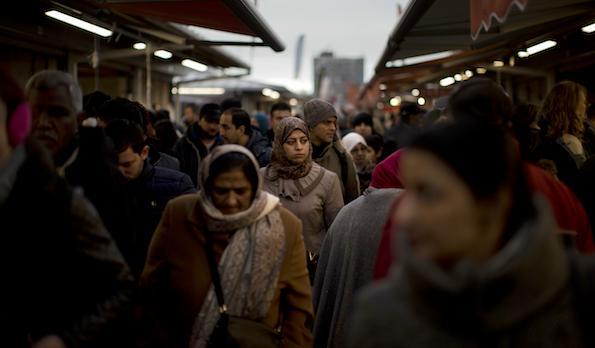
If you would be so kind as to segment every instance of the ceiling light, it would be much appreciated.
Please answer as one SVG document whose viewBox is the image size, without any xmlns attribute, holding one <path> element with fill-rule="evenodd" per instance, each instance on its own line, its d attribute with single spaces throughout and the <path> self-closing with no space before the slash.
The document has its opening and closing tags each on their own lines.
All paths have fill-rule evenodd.
<svg viewBox="0 0 595 348">
<path fill-rule="evenodd" d="M 456 82 L 454 78 L 452 77 L 448 77 L 441 79 L 439 83 L 441 85 L 439 86 L 445 87 L 454 84 Z"/>
<path fill-rule="evenodd" d="M 379 87 L 380 90 L 386 90 L 387 88 L 386 84 L 380 84 Z"/>
<path fill-rule="evenodd" d="M 425 98 L 421 97 L 420 96 L 417 100 L 417 103 L 421 106 L 425 105 L 426 101 Z"/>
<path fill-rule="evenodd" d="M 289 104 L 292 106 L 297 106 L 298 104 L 298 100 L 296 98 L 292 98 L 289 100 Z"/>
<path fill-rule="evenodd" d="M 419 89 L 413 89 L 411 92 L 412 95 L 416 97 L 420 95 L 420 93 Z"/>
<path fill-rule="evenodd" d="M 154 52 L 154 55 L 160 58 L 165 59 L 169 59 L 174 55 L 170 52 L 165 50 L 158 50 Z"/>
<path fill-rule="evenodd" d="M 51 10 L 46 12 L 45 11 L 45 15 L 68 24 L 90 32 L 103 37 L 110 37 L 113 33 L 112 31 L 107 29 L 85 21 L 55 10 Z"/>
<path fill-rule="evenodd" d="M 547 40 L 545 41 L 540 43 L 529 47 L 524 51 L 520 51 L 516 54 L 521 58 L 525 58 L 529 56 L 543 51 L 553 47 L 557 45 L 557 42 L 552 40 Z"/>
<path fill-rule="evenodd" d="M 273 91 L 270 96 L 270 98 L 275 99 L 279 99 L 280 97 L 280 93 L 276 91 Z"/>
<path fill-rule="evenodd" d="M 190 59 L 185 59 L 180 63 L 184 66 L 197 71 L 203 72 L 208 70 L 208 68 L 207 66 L 203 64 Z"/>
<path fill-rule="evenodd" d="M 261 95 L 267 96 L 271 96 L 271 95 L 274 91 L 272 89 L 268 88 L 264 88 L 261 93 L 263 94 Z"/>
<path fill-rule="evenodd" d="M 476 67 L 476 72 L 479 74 L 485 74 L 487 71 L 487 69 L 483 67 L 478 67 L 477 69 Z"/>
<path fill-rule="evenodd" d="M 473 73 L 471 70 L 466 70 L 465 72 L 465 76 L 467 76 L 469 78 L 473 77 L 474 74 Z"/>
<path fill-rule="evenodd" d="M 146 48 L 146 44 L 142 42 L 138 42 L 133 45 L 133 47 L 134 49 L 139 50 L 144 50 Z"/>
<path fill-rule="evenodd" d="M 455 74 L 454 77 L 455 80 L 458 81 L 462 81 L 462 79 L 463 79 L 461 74 Z"/>
<path fill-rule="evenodd" d="M 496 67 L 502 67 L 504 66 L 504 62 L 500 60 L 496 60 L 493 62 L 493 66 Z"/>
<path fill-rule="evenodd" d="M 176 92 L 181 95 L 221 95 L 225 93 L 225 89 L 224 88 L 212 87 L 179 87 Z M 172 93 L 175 94 L 173 89 L 172 87 Z"/>
<path fill-rule="evenodd" d="M 401 98 L 400 96 L 396 96 L 396 97 L 391 98 L 389 102 L 391 106 L 397 106 L 401 104 Z"/>
<path fill-rule="evenodd" d="M 592 23 L 592 24 L 582 27 L 581 30 L 585 33 L 591 33 L 595 32 L 595 23 Z"/>
</svg>

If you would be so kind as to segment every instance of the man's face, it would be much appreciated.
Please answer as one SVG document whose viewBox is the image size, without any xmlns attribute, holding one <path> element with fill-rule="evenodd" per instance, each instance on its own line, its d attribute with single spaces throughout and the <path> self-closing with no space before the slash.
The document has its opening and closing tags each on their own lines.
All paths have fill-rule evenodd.
<svg viewBox="0 0 595 348">
<path fill-rule="evenodd" d="M 196 120 L 194 111 L 192 107 L 187 107 L 184 109 L 184 113 L 183 120 L 186 124 L 191 124 L 195 122 L 195 120 Z"/>
<path fill-rule="evenodd" d="M 311 131 L 311 137 L 313 142 L 322 143 L 330 143 L 333 141 L 337 128 L 336 123 L 338 118 L 334 116 L 316 125 Z"/>
<path fill-rule="evenodd" d="M 148 156 L 149 149 L 147 145 L 144 147 L 140 154 L 135 152 L 130 145 L 126 150 L 119 153 L 118 158 L 118 168 L 124 177 L 129 181 L 133 180 L 139 177 L 143 169 L 144 161 Z"/>
<path fill-rule="evenodd" d="M 232 122 L 232 115 L 228 113 L 223 113 L 220 119 L 219 128 L 221 136 L 223 137 L 226 144 L 240 144 L 240 139 L 244 132 L 243 127 L 237 128 L 235 126 Z"/>
<path fill-rule="evenodd" d="M 32 135 L 40 141 L 54 157 L 69 144 L 73 139 L 77 131 L 77 113 L 74 107 L 69 93 L 65 86 L 59 86 L 59 87 L 47 90 L 33 90 L 29 96 L 28 101 L 31 107 L 32 115 Z"/>
<path fill-rule="evenodd" d="M 208 135 L 209 139 L 213 139 L 214 138 L 218 135 L 219 131 L 219 122 L 208 122 L 206 118 L 204 117 L 199 120 L 199 125 L 202 130 Z"/>
<path fill-rule="evenodd" d="M 291 111 L 287 110 L 276 110 L 272 112 L 271 117 L 271 126 L 273 130 L 274 130 L 277 124 L 282 120 L 287 117 L 291 117 Z"/>
</svg>

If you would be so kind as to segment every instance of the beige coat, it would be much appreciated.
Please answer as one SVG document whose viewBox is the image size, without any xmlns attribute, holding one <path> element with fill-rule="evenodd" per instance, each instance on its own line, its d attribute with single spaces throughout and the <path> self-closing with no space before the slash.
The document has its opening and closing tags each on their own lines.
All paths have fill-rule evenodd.
<svg viewBox="0 0 595 348">
<path fill-rule="evenodd" d="M 306 250 L 317 254 L 328 229 L 334 220 L 339 211 L 344 205 L 341 190 L 340 181 L 336 174 L 313 162 L 312 170 L 305 177 L 295 180 L 288 180 L 279 178 L 273 179 L 276 175 L 270 167 L 262 168 L 261 173 L 264 179 L 263 189 L 271 194 L 280 198 L 282 205 L 296 215 L 302 222 Z"/>
<path fill-rule="evenodd" d="M 199 200 L 199 195 L 186 195 L 170 201 L 152 240 L 147 261 L 140 280 L 141 289 L 149 310 L 159 322 L 160 333 L 157 334 L 167 347 L 187 347 L 194 321 L 211 285 L 211 279 L 205 249 L 204 225 L 197 205 Z M 286 237 L 286 251 L 279 275 L 276 291 L 269 311 L 263 322 L 273 328 L 281 321 L 283 328 L 283 347 L 310 347 L 312 343 L 311 328 L 313 317 L 311 290 L 305 258 L 306 254 L 302 236 L 302 225 L 296 217 L 283 207 L 279 207 Z M 219 260 L 228 243 L 230 234 L 213 234 L 215 256 Z"/>
</svg>

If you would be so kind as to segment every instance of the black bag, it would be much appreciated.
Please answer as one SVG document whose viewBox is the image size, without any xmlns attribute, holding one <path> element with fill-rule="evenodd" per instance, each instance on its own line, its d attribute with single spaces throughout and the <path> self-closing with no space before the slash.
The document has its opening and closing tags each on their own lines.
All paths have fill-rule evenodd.
<svg viewBox="0 0 595 348">
<path fill-rule="evenodd" d="M 207 347 L 212 348 L 275 348 L 280 346 L 282 337 L 280 328 L 274 329 L 263 323 L 239 317 L 228 315 L 224 299 L 216 260 L 213 251 L 211 237 L 206 233 L 207 246 L 206 252 L 215 292 L 219 306 L 220 317 L 207 343 Z"/>
</svg>

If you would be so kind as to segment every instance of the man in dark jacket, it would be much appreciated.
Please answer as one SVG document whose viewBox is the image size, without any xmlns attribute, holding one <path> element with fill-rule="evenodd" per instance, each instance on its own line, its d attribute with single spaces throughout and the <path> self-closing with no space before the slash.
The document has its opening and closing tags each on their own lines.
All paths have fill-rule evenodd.
<svg viewBox="0 0 595 348">
<path fill-rule="evenodd" d="M 149 160 L 152 165 L 167 168 L 174 170 L 180 170 L 180 164 L 178 159 L 172 156 L 160 151 L 154 146 L 154 141 L 149 134 L 148 129 L 149 117 L 149 112 L 140 103 L 131 101 L 124 98 L 115 98 L 103 104 L 98 111 L 100 124 L 103 128 L 112 121 L 118 119 L 125 119 L 135 123 L 140 126 L 146 139 L 148 144 L 153 143 L 149 148 Z"/>
<path fill-rule="evenodd" d="M 124 179 L 115 166 L 115 156 L 102 128 L 98 127 L 95 119 L 84 120 L 81 127 L 78 126 L 84 115 L 82 111 L 82 94 L 79 86 L 71 75 L 64 72 L 46 70 L 36 74 L 29 79 L 25 92 L 27 100 L 32 110 L 32 134 L 52 157 L 57 173 L 73 186 L 82 188 L 85 196 L 94 205 L 107 229 L 111 233 L 124 257 L 129 261 L 131 238 L 134 234 L 134 226 L 130 223 L 131 203 L 126 193 Z"/>
<path fill-rule="evenodd" d="M 355 166 L 351 157 L 342 145 L 336 133 L 337 129 L 337 113 L 332 104 L 320 99 L 313 99 L 304 104 L 304 118 L 311 132 L 311 140 L 313 148 L 313 160 L 324 168 L 333 172 L 340 178 L 345 205 L 357 198 L 360 194 L 359 182 Z"/>
<path fill-rule="evenodd" d="M 399 120 L 397 124 L 388 129 L 384 135 L 385 146 L 386 153 L 389 155 L 401 148 L 405 147 L 420 131 L 419 125 L 424 114 L 424 110 L 419 107 L 417 103 L 407 102 L 402 104 L 399 115 Z"/>
<path fill-rule="evenodd" d="M 268 165 L 271 159 L 272 149 L 266 137 L 262 135 L 259 131 L 251 126 L 251 122 L 249 114 L 245 110 L 238 108 L 230 108 L 222 114 L 220 121 L 220 132 L 226 144 L 235 144 L 243 146 L 252 152 L 258 161 L 260 166 L 264 167 Z"/>
<path fill-rule="evenodd" d="M 223 143 L 223 139 L 219 134 L 219 122 L 221 114 L 218 104 L 208 103 L 201 108 L 199 115 L 199 120 L 189 126 L 184 136 L 176 143 L 175 148 L 181 163 L 181 171 L 185 173 L 189 176 L 196 187 L 198 187 L 198 172 L 202 159 L 206 157 L 211 150 Z"/>
<path fill-rule="evenodd" d="M 292 117 L 292 112 L 291 108 L 288 104 L 283 102 L 279 102 L 272 105 L 270 113 L 270 123 L 271 127 L 267 132 L 267 137 L 271 145 L 274 140 L 274 130 L 277 124 L 282 120 L 287 117 Z"/>
<path fill-rule="evenodd" d="M 128 182 L 127 188 L 135 203 L 135 218 L 137 235 L 133 253 L 133 259 L 130 263 L 134 275 L 139 276 L 144 264 L 148 248 L 154 231 L 158 224 L 164 209 L 168 201 L 183 194 L 196 192 L 195 188 L 187 174 L 165 168 L 153 166 L 148 160 L 148 147 L 145 143 L 141 129 L 136 124 L 123 120 L 115 120 L 110 123 L 106 129 L 107 134 L 113 141 L 118 154 L 118 167 Z"/>
<path fill-rule="evenodd" d="M 20 125 L 28 124 L 29 110 L 22 102 L 23 97 L 16 84 L 0 68 L 0 219 L 4 247 L 0 257 L 1 270 L 3 277 L 0 323 L 0 340 L 5 347 L 116 347 L 126 344 L 120 328 L 129 312 L 130 298 L 134 283 L 124 259 L 94 209 L 78 190 L 73 190 L 56 173 L 51 160 L 44 148 L 33 139 L 22 140 Z"/>
</svg>

